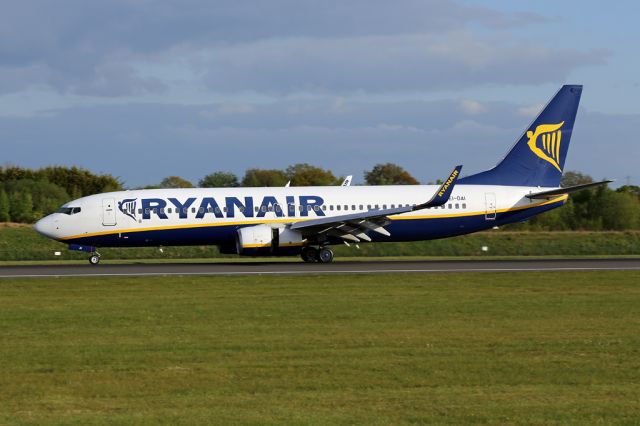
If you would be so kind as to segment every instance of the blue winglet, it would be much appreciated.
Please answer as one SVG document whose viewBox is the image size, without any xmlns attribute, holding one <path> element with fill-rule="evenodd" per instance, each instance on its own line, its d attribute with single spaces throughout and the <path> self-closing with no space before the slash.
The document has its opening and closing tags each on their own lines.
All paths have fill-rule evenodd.
<svg viewBox="0 0 640 426">
<path fill-rule="evenodd" d="M 453 189 L 462 169 L 462 165 L 457 165 L 454 169 L 450 175 L 439 188 L 431 199 L 425 203 L 415 206 L 412 210 L 418 210 L 432 207 L 436 207 L 444 205 L 448 201 Z"/>
</svg>

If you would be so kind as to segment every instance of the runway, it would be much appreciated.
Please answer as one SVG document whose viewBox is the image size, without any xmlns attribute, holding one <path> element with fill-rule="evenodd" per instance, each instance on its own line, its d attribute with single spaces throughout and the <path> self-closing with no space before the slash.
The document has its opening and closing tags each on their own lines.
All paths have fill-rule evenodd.
<svg viewBox="0 0 640 426">
<path fill-rule="evenodd" d="M 187 276 L 244 275 L 345 274 L 416 273 L 440 273 L 463 272 L 471 273 L 494 272 L 557 271 L 592 271 L 615 270 L 640 271 L 640 259 L 624 259 L 553 259 L 491 260 L 457 260 L 435 261 L 428 260 L 412 261 L 347 261 L 328 264 L 307 264 L 300 261 L 282 262 L 239 262 L 134 264 L 68 265 L 0 266 L 0 278 L 37 277 L 91 277 L 114 276 Z"/>
</svg>

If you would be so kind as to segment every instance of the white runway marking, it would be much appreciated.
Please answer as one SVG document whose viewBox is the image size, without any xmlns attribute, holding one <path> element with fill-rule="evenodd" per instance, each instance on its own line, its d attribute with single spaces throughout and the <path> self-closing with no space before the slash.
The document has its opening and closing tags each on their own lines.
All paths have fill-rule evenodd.
<svg viewBox="0 0 640 426">
<path fill-rule="evenodd" d="M 578 267 L 502 268 L 479 268 L 457 269 L 391 269 L 369 270 L 307 270 L 285 271 L 213 271 L 191 272 L 143 272 L 121 273 L 79 273 L 57 274 L 38 274 L 0 275 L 0 278 L 52 278 L 75 277 L 128 277 L 171 276 L 224 276 L 247 275 L 317 275 L 340 274 L 375 274 L 398 273 L 435 273 L 498 272 L 530 272 L 589 271 L 640 271 L 640 267 L 629 266 L 631 267 Z"/>
</svg>

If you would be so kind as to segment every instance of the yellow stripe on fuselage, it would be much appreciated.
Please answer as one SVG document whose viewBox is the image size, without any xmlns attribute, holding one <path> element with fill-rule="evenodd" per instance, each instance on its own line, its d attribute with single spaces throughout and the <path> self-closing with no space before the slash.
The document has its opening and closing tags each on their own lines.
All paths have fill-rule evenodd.
<svg viewBox="0 0 640 426">
<path fill-rule="evenodd" d="M 135 228 L 123 230 L 113 230 L 81 234 L 60 238 L 59 241 L 64 241 L 97 236 L 120 234 L 127 234 L 139 232 L 159 231 L 181 229 L 190 229 L 197 228 L 242 225 L 253 225 L 273 223 L 294 223 L 304 221 L 317 219 L 317 217 L 312 218 L 286 218 L 262 220 L 250 220 L 227 222 L 213 222 L 197 224 L 173 225 L 142 228 Z M 411 220 L 434 219 L 462 217 L 485 215 L 486 211 L 480 212 L 455 213 L 436 215 L 424 215 L 392 216 L 388 219 L 395 220 Z M 533 204 L 502 209 L 498 209 L 494 212 L 500 213 L 523 210 L 542 206 L 555 203 L 566 200 L 569 196 L 565 194 L 553 199 L 538 203 Z"/>
</svg>

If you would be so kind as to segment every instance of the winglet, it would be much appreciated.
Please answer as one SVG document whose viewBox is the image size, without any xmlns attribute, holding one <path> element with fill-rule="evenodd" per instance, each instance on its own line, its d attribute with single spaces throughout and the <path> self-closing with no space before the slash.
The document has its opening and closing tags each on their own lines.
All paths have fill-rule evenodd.
<svg viewBox="0 0 640 426">
<path fill-rule="evenodd" d="M 462 168 L 462 165 L 457 165 L 454 169 L 448 178 L 444 182 L 436 192 L 430 200 L 425 203 L 415 206 L 412 210 L 418 210 L 432 207 L 436 207 L 444 205 L 448 200 L 452 192 L 455 185 L 456 181 L 460 175 L 460 172 Z"/>
</svg>

